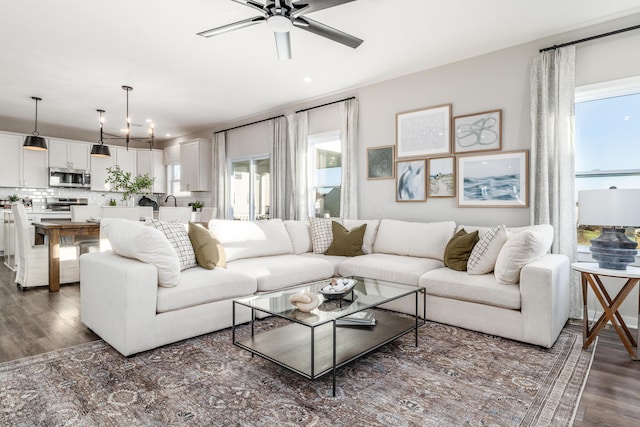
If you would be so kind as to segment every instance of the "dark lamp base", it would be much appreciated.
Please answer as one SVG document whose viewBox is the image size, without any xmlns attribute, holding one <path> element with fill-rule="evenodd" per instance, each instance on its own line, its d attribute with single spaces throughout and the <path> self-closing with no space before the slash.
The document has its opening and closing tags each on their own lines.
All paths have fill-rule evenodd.
<svg viewBox="0 0 640 427">
<path fill-rule="evenodd" d="M 637 243 L 626 236 L 624 228 L 602 228 L 602 234 L 597 238 L 591 240 L 591 250 L 593 259 L 598 262 L 600 268 L 616 270 L 626 270 L 627 266 L 635 261 Z"/>
</svg>

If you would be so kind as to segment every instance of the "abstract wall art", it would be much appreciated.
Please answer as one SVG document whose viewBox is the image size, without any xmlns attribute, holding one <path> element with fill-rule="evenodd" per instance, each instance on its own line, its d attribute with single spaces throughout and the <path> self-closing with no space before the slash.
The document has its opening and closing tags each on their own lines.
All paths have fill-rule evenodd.
<svg viewBox="0 0 640 427">
<path fill-rule="evenodd" d="M 420 202 L 426 200 L 426 163 L 424 159 L 416 160 L 396 161 L 396 202 Z"/>
</svg>

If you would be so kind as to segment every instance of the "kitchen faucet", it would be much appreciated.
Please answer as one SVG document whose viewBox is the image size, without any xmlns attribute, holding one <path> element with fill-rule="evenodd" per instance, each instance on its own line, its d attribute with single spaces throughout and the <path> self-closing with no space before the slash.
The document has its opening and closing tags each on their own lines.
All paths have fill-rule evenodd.
<svg viewBox="0 0 640 427">
<path fill-rule="evenodd" d="M 173 198 L 174 200 L 174 207 L 177 207 L 177 202 L 176 197 L 172 195 L 168 195 L 165 200 L 164 202 L 167 203 L 169 199 L 169 198 Z"/>
</svg>

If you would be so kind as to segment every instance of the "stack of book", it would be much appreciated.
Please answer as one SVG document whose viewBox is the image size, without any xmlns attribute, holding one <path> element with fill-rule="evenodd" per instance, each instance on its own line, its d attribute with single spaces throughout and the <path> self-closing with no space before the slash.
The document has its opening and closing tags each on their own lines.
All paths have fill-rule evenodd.
<svg viewBox="0 0 640 427">
<path fill-rule="evenodd" d="M 373 310 L 365 310 L 344 317 L 336 320 L 336 324 L 339 326 L 372 326 L 376 324 L 375 313 Z"/>
</svg>

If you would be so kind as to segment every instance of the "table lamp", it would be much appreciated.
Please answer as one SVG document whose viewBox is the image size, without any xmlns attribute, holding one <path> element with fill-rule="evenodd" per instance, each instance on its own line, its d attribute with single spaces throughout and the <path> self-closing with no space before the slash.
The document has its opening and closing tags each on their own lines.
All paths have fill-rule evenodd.
<svg viewBox="0 0 640 427">
<path fill-rule="evenodd" d="M 593 259 L 598 262 L 600 268 L 619 270 L 626 270 L 627 266 L 635 261 L 637 243 L 626 236 L 624 227 L 640 225 L 640 189 L 617 189 L 613 187 L 608 189 L 578 191 L 578 223 L 582 225 L 602 226 L 602 234 L 598 237 L 591 240 L 591 250 Z"/>
</svg>

